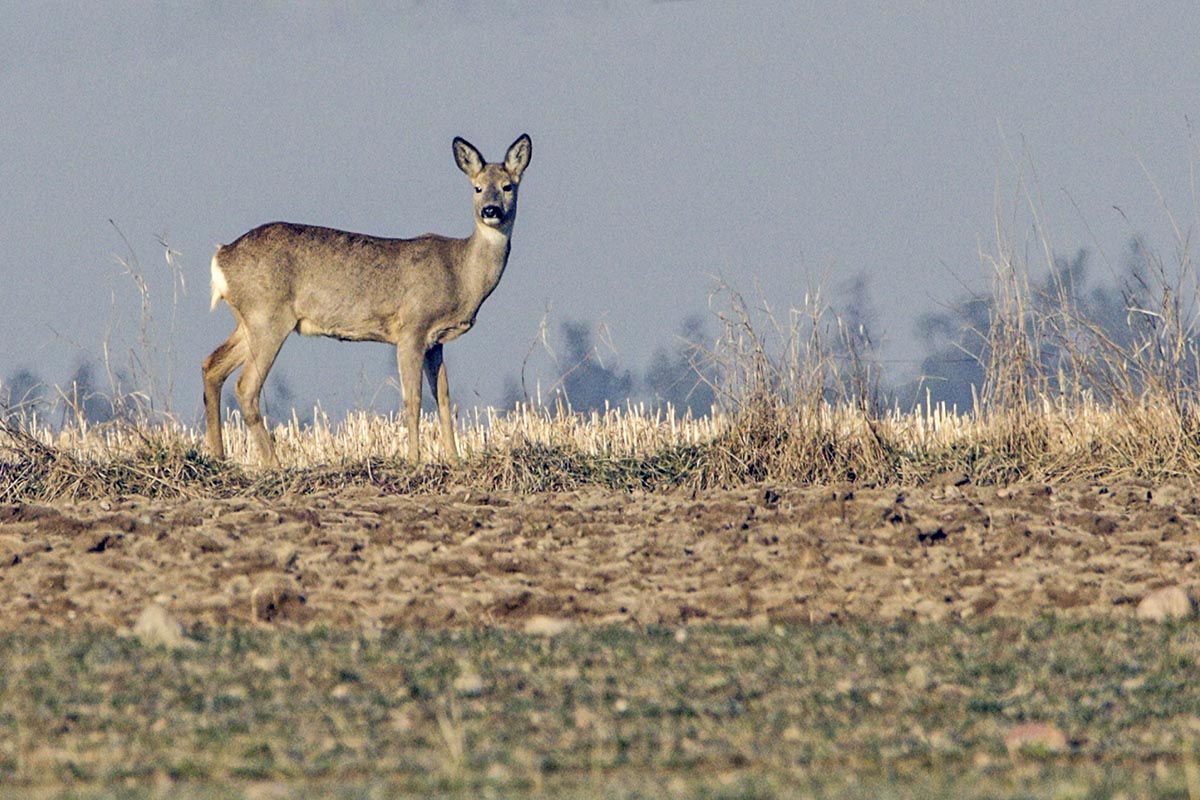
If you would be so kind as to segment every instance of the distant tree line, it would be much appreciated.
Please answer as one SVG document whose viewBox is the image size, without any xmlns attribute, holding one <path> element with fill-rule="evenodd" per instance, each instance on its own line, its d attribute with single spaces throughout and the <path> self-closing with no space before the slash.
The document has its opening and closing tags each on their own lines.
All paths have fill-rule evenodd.
<svg viewBox="0 0 1200 800">
<path fill-rule="evenodd" d="M 0 421 L 11 422 L 22 416 L 61 414 L 64 422 L 70 417 L 73 421 L 84 420 L 91 424 L 107 422 L 117 417 L 118 403 L 114 403 L 113 395 L 100 390 L 96 381 L 96 364 L 81 360 L 66 383 L 66 388 L 50 385 L 27 365 L 20 365 L 0 382 Z"/>
<path fill-rule="evenodd" d="M 137 422 L 147 419 L 153 405 L 142 390 L 133 387 L 134 381 L 125 370 L 118 370 L 110 374 L 99 361 L 84 359 L 79 361 L 64 384 L 52 384 L 27 365 L 19 365 L 0 379 L 0 422 L 13 423 L 36 416 L 44 423 L 66 424 L 71 423 L 101 424 L 118 420 Z M 284 376 L 280 376 L 267 387 L 263 397 L 264 408 L 289 408 L 293 397 L 292 389 Z M 232 389 L 227 386 L 224 407 L 232 407 Z M 154 398 L 160 406 L 169 407 L 163 398 Z"/>
<path fill-rule="evenodd" d="M 716 371 L 708 356 L 713 346 L 714 335 L 705 318 L 692 314 L 683 320 L 672 342 L 655 347 L 647 366 L 638 372 L 621 366 L 612 348 L 603 346 L 600 326 L 583 321 L 567 320 L 559 328 L 559 347 L 547 346 L 555 367 L 550 385 L 534 390 L 523 386 L 523 381 L 513 376 L 505 381 L 504 407 L 511 408 L 525 402 L 559 403 L 576 412 L 602 411 L 608 408 L 624 407 L 628 402 L 644 402 L 655 408 L 673 408 L 677 414 L 709 415 L 717 401 Z"/>
<path fill-rule="evenodd" d="M 922 355 L 886 370 L 878 338 L 879 315 L 871 299 L 869 278 L 861 273 L 835 288 L 832 301 L 815 300 L 817 307 L 799 311 L 800 321 L 769 318 L 762 326 L 774 330 L 780 362 L 805 360 L 819 373 L 820 391 L 831 402 L 856 402 L 877 411 L 892 407 L 905 412 L 927 404 L 969 413 L 983 393 L 999 324 L 1011 324 L 1015 311 L 1004 304 L 1024 303 L 1018 314 L 1038 374 L 1048 377 L 1045 388 L 1052 392 L 1087 390 L 1103 400 L 1105 372 L 1131 370 L 1138 365 L 1105 363 L 1158 347 L 1159 370 L 1173 357 L 1175 381 L 1197 383 L 1200 323 L 1197 317 L 1195 276 L 1175 274 L 1135 238 L 1107 280 L 1094 276 L 1088 249 L 1053 258 L 1049 272 L 1023 287 L 1024 297 L 1013 299 L 996 288 L 962 295 L 942 310 L 921 315 L 915 326 Z M 621 367 L 613 357 L 602 358 L 595 325 L 579 321 L 563 322 L 559 330 L 558 379 L 552 395 L 567 400 L 574 411 L 589 411 L 624 405 L 630 399 L 697 415 L 709 413 L 729 385 L 730 360 L 747 355 L 729 342 L 730 329 L 714 332 L 712 319 L 696 315 L 686 318 L 671 343 L 659 346 L 642 372 Z M 1147 361 L 1127 388 L 1137 392 L 1155 366 Z M 507 406 L 525 398 L 516 379 L 508 380 Z M 788 363 L 774 365 L 784 375 Z"/>
<path fill-rule="evenodd" d="M 1046 377 L 1046 388 L 1055 393 L 1070 389 L 1091 391 L 1103 400 L 1105 371 L 1131 370 L 1138 365 L 1105 363 L 1117 358 L 1147 363 L 1145 349 L 1170 328 L 1178 353 L 1195 353 L 1199 344 L 1195 327 L 1195 286 L 1188 287 L 1188 275 L 1173 274 L 1138 240 L 1133 240 L 1108 281 L 1093 280 L 1090 252 L 1081 248 L 1072 256 L 1054 256 L 1050 269 L 1019 298 L 1006 297 L 996 291 L 962 296 L 946 310 L 922 315 L 916 328 L 924 353 L 917 378 L 893 391 L 901 407 L 931 403 L 969 412 L 984 387 L 992 347 L 1000 335 L 995 326 L 1021 319 L 1025 329 L 1015 332 L 1026 339 L 1038 373 Z M 1133 374 L 1130 389 L 1136 392 L 1145 376 Z M 1023 304 L 1018 314 L 1004 305 Z"/>
<path fill-rule="evenodd" d="M 791 358 L 811 358 L 822 370 L 820 391 L 831 401 L 846 400 L 905 411 L 930 403 L 970 411 L 984 385 L 996 319 L 1003 319 L 1005 300 L 993 291 L 963 295 L 943 310 L 922 315 L 915 326 L 922 353 L 914 377 L 893 381 L 882 363 L 877 332 L 879 316 L 870 298 L 868 276 L 860 274 L 835 289 L 832 301 L 805 320 L 798 311 L 804 331 L 797 340 L 796 319 L 772 326 L 794 329 L 780 333 Z M 544 343 L 551 364 L 537 387 L 524 386 L 524 374 L 506 379 L 503 403 L 509 409 L 522 402 L 557 404 L 576 412 L 602 411 L 632 402 L 702 417 L 729 397 L 731 337 L 743 334 L 723 314 L 714 318 L 695 314 L 684 318 L 671 340 L 657 345 L 643 369 L 622 365 L 602 325 L 578 320 L 565 320 Z M 1163 299 L 1151 296 L 1156 277 L 1146 272 L 1155 263 L 1139 242 L 1134 242 L 1109 282 L 1092 280 L 1088 250 L 1055 259 L 1049 273 L 1029 289 L 1027 301 L 1036 318 L 1087 320 L 1087 337 L 1115 348 L 1127 348 L 1157 322 L 1154 314 L 1134 315 L 1131 310 L 1155 308 Z M 81 361 L 64 385 L 51 385 L 27 365 L 18 365 L 0 380 L 0 419 L 10 420 L 21 414 L 61 415 L 62 421 L 106 422 L 126 415 L 140 402 L 136 392 L 123 389 L 129 379 L 124 374 L 110 375 L 95 362 Z M 1073 335 L 1060 330 L 1039 333 L 1036 350 L 1042 372 L 1051 375 L 1066 358 L 1065 348 L 1082 346 Z M 268 388 L 267 402 L 285 409 L 294 397 L 285 379 Z M 106 387 L 99 385 L 97 374 L 104 374 Z"/>
</svg>

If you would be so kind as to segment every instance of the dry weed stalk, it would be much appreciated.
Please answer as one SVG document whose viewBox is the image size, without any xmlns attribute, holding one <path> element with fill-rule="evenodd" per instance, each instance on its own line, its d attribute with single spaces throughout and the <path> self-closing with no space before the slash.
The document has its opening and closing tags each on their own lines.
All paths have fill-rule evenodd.
<svg viewBox="0 0 1200 800">
<path fill-rule="evenodd" d="M 91 430 L 86 437 L 55 436 L 50 429 L 27 430 L 7 424 L 0 428 L 0 503 L 136 494 L 157 497 L 274 495 L 336 489 L 348 485 L 375 485 L 386 491 L 439 491 L 455 487 L 525 491 L 573 489 L 590 485 L 617 489 L 728 486 L 764 481 L 805 484 L 856 481 L 877 484 L 918 482 L 953 471 L 980 483 L 1126 476 L 1159 479 L 1187 477 L 1200 465 L 1200 436 L 1181 425 L 1171 403 L 1148 401 L 1135 408 L 1116 409 L 1091 402 L 1064 407 L 1049 401 L 1028 404 L 1017 411 L 993 408 L 984 416 L 955 415 L 942 408 L 868 416 L 858 407 L 820 402 L 807 409 L 763 402 L 739 412 L 701 420 L 649 414 L 632 408 L 586 418 L 527 409 L 504 417 L 493 412 L 462 430 L 467 460 L 459 467 L 430 465 L 414 469 L 403 460 L 403 431 L 395 420 L 358 414 L 335 426 L 324 420 L 311 427 L 281 426 L 275 431 L 287 467 L 278 471 L 250 471 L 212 461 L 201 451 L 196 431 L 180 427 L 132 430 L 124 425 Z M 246 438 L 236 419 L 229 422 L 230 442 Z M 251 456 L 247 442 L 241 442 L 246 460 Z"/>
</svg>

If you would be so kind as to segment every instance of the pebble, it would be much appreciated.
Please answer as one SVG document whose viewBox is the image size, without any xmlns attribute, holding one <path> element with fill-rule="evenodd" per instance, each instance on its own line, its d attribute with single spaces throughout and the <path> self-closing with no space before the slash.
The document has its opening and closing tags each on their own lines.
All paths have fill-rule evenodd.
<svg viewBox="0 0 1200 800">
<path fill-rule="evenodd" d="M 910 667 L 905 674 L 905 681 L 911 688 L 922 691 L 928 690 L 932 684 L 932 679 L 928 670 L 925 666 L 918 664 Z"/>
<path fill-rule="evenodd" d="M 1027 750 L 1036 752 L 1053 753 L 1061 753 L 1067 749 L 1068 743 L 1066 736 L 1061 730 L 1051 724 L 1036 722 L 1019 724 L 1010 730 L 1005 739 L 1005 746 L 1011 756 Z"/>
<path fill-rule="evenodd" d="M 459 661 L 459 673 L 453 683 L 453 688 L 461 695 L 470 697 L 483 694 L 486 687 L 483 679 L 473 665 L 465 661 Z"/>
<path fill-rule="evenodd" d="M 168 613 L 165 608 L 157 603 L 151 603 L 143 609 L 132 629 L 134 635 L 145 647 L 163 646 L 169 649 L 176 649 L 193 645 L 184 635 L 182 625 Z"/>
<path fill-rule="evenodd" d="M 1136 618 L 1146 621 L 1161 622 L 1170 619 L 1176 619 L 1188 617 L 1195 611 L 1191 598 L 1182 587 L 1175 585 L 1154 590 L 1145 596 L 1138 605 L 1136 611 Z"/>
</svg>

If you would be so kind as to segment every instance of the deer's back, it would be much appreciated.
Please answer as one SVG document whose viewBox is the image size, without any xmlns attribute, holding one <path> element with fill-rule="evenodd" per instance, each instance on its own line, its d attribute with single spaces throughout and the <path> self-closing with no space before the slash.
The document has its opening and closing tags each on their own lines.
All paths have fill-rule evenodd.
<svg viewBox="0 0 1200 800">
<path fill-rule="evenodd" d="M 431 235 L 408 239 L 385 238 L 317 226 L 275 222 L 257 227 L 217 251 L 217 261 L 228 287 L 224 299 L 246 316 L 258 308 L 277 315 L 286 308 L 302 332 L 335 336 L 342 338 L 393 340 L 398 325 L 420 325 L 422 316 L 439 314 L 456 304 L 457 279 L 452 266 L 458 249 L 464 246 L 463 240 Z"/>
</svg>

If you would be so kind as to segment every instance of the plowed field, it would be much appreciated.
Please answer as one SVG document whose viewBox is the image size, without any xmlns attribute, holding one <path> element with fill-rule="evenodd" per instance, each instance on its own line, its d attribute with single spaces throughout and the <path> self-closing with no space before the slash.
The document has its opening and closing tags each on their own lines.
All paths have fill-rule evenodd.
<svg viewBox="0 0 1200 800">
<path fill-rule="evenodd" d="M 17 631 L 40 627 L 127 628 L 150 602 L 164 606 L 188 630 L 232 625 L 311 626 L 342 628 L 526 626 L 533 617 L 587 623 L 624 622 L 672 626 L 696 621 L 762 624 L 859 620 L 975 618 L 990 615 L 1028 617 L 1045 612 L 1102 617 L 1128 615 L 1146 592 L 1171 583 L 1194 589 L 1200 544 L 1200 498 L 1185 486 L 1101 485 L 978 487 L 947 482 L 915 489 L 760 487 L 703 493 L 627 494 L 596 491 L 526 495 L 468 493 L 397 496 L 363 488 L 275 499 L 156 501 L 132 498 L 102 502 L 0 506 L 0 628 Z"/>
</svg>

